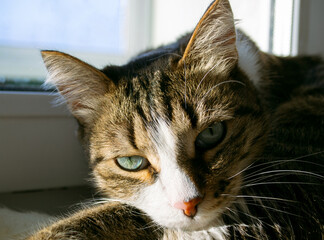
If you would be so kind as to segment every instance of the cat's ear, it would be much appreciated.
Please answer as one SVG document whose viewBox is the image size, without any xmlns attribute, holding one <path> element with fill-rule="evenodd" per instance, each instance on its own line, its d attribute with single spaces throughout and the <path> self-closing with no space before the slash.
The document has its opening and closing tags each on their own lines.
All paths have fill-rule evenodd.
<svg viewBox="0 0 324 240">
<path fill-rule="evenodd" d="M 67 54 L 55 51 L 42 51 L 41 53 L 46 67 L 48 71 L 48 77 L 46 81 L 46 84 L 54 85 L 67 103 L 69 109 L 74 116 L 78 119 L 80 123 L 84 124 L 91 122 L 92 118 L 95 114 L 95 110 L 99 102 L 100 98 L 110 91 L 114 88 L 113 82 L 108 79 L 108 77 L 99 70 L 92 66 L 78 59 Z"/>
<path fill-rule="evenodd" d="M 237 63 L 238 55 L 236 47 L 236 32 L 235 30 L 233 14 L 228 0 L 215 0 L 210 6 L 200 20 L 193 33 L 186 47 L 182 57 L 178 64 L 180 68 L 184 64 L 206 70 L 214 68 L 220 72 L 227 72 L 231 70 L 233 66 Z"/>
</svg>

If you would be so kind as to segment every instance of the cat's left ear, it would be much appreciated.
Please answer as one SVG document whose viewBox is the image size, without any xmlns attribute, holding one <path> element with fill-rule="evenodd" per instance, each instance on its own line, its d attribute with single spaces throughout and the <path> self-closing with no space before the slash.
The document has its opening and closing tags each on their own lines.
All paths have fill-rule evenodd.
<svg viewBox="0 0 324 240">
<path fill-rule="evenodd" d="M 112 91 L 115 87 L 114 83 L 102 72 L 96 68 L 74 57 L 64 53 L 55 51 L 42 51 L 41 53 L 46 67 L 48 71 L 48 77 L 46 81 L 47 84 L 54 85 L 65 100 L 69 109 L 74 116 L 78 119 L 81 124 L 86 124 L 91 122 L 96 113 L 96 109 L 97 109 L 101 99 L 103 97 L 108 93 Z"/>
<path fill-rule="evenodd" d="M 209 70 L 215 67 L 215 70 L 221 73 L 228 73 L 238 61 L 238 55 L 236 47 L 236 32 L 235 30 L 233 14 L 228 0 L 215 0 L 210 6 L 200 20 L 193 33 L 188 43 L 181 59 L 178 64 L 181 68 L 184 64 L 204 70 Z"/>
</svg>

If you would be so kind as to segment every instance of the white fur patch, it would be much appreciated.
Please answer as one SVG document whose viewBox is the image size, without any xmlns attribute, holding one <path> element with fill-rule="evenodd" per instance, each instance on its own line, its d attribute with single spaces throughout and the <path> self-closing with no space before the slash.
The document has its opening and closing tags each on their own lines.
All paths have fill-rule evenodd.
<svg viewBox="0 0 324 240">
<path fill-rule="evenodd" d="M 181 202 L 188 201 L 193 198 L 198 196 L 199 194 L 195 186 L 187 175 L 180 168 L 176 160 L 176 139 L 168 123 L 161 119 L 157 119 L 154 127 L 151 131 L 152 140 L 155 146 L 160 159 L 160 164 L 161 170 L 159 180 L 165 191 L 170 202 L 172 206 L 177 202 Z"/>
<path fill-rule="evenodd" d="M 255 45 L 248 37 L 244 36 L 242 32 L 237 32 L 237 34 L 236 43 L 239 57 L 238 62 L 240 68 L 245 72 L 249 79 L 253 82 L 255 86 L 258 86 L 261 78 L 260 69 L 261 71 L 260 59 L 260 55 L 259 51 Z"/>
</svg>

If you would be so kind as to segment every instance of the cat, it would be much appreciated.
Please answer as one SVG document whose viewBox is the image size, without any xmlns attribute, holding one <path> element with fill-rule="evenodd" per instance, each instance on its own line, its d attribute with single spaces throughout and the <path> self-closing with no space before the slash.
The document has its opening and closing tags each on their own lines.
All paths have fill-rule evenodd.
<svg viewBox="0 0 324 240">
<path fill-rule="evenodd" d="M 235 27 L 229 0 L 215 0 L 211 4 L 192 33 L 181 38 L 174 43 L 142 53 L 123 66 L 109 66 L 99 70 L 72 56 L 57 51 L 42 51 L 42 55 L 49 74 L 48 83 L 54 84 L 80 125 L 80 137 L 92 169 L 92 174 L 96 187 L 107 199 L 98 205 L 90 206 L 35 233 L 26 239 L 32 240 L 49 239 L 307 239 L 324 239 L 323 218 L 324 214 L 323 189 L 324 133 L 324 63 L 319 57 L 277 57 L 260 51 L 251 39 Z"/>
</svg>

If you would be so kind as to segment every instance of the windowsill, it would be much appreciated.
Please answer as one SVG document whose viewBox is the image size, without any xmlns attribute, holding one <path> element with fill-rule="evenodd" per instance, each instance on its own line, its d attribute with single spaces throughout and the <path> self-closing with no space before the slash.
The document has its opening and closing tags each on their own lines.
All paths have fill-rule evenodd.
<svg viewBox="0 0 324 240">
<path fill-rule="evenodd" d="M 0 193 L 0 205 L 14 210 L 23 211 L 32 211 L 50 214 L 51 215 L 61 215 L 67 212 L 71 212 L 76 208 L 80 206 L 81 202 L 86 202 L 92 199 L 94 195 L 94 191 L 91 187 L 87 185 L 77 186 L 66 188 L 62 188 L 46 189 L 29 191 L 19 192 L 4 193 Z"/>
</svg>

